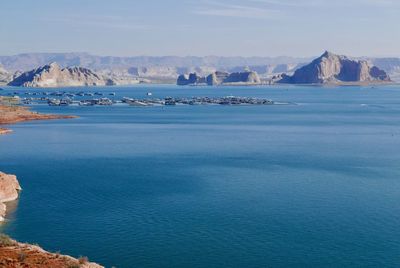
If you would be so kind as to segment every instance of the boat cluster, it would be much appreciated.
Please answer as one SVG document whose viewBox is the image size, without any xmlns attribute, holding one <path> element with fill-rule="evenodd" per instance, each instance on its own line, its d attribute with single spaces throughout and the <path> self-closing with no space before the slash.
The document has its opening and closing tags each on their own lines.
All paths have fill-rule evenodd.
<svg viewBox="0 0 400 268">
<path fill-rule="evenodd" d="M 85 92 L 81 91 L 75 92 L 57 91 L 53 91 L 49 92 L 48 91 L 38 92 L 32 92 L 28 91 L 24 92 L 25 93 L 14 91 L 16 92 L 10 92 L 6 95 L 13 96 L 29 95 L 34 96 L 43 96 L 64 97 L 71 97 L 71 98 L 75 97 L 94 96 L 102 96 L 107 95 L 114 96 L 117 94 L 114 92 L 107 93 L 97 92 Z"/>
<path fill-rule="evenodd" d="M 95 92 L 75 92 L 54 91 L 50 92 L 27 92 L 23 93 L 15 92 L 7 94 L 19 99 L 22 104 L 47 104 L 51 106 L 67 106 L 71 105 L 88 106 L 94 106 L 98 105 L 103 106 L 107 106 L 115 104 L 126 104 L 132 106 L 161 106 L 184 105 L 266 105 L 273 104 L 273 101 L 267 99 L 244 97 L 227 96 L 225 97 L 196 97 L 186 98 L 182 97 L 176 98 L 172 97 L 158 98 L 153 98 L 151 92 L 147 93 L 147 98 L 140 99 L 127 97 L 117 98 L 114 92 L 109 93 Z"/>
<path fill-rule="evenodd" d="M 215 97 L 217 98 L 206 97 L 179 98 L 167 97 L 163 99 L 136 99 L 123 97 L 122 102 L 134 106 L 145 106 L 164 105 L 168 106 L 173 105 L 266 105 L 273 104 L 273 101 L 267 99 L 263 99 L 244 97 L 226 96 L 228 97 Z"/>
<path fill-rule="evenodd" d="M 117 102 L 108 98 L 92 99 L 85 100 L 75 101 L 69 98 L 66 98 L 62 99 L 47 99 L 49 106 L 66 106 L 70 105 L 77 104 L 81 106 L 86 106 L 103 105 L 101 106 L 107 105 L 111 105 Z"/>
<path fill-rule="evenodd" d="M 105 95 L 112 97 L 116 96 L 115 92 L 106 93 L 98 92 L 85 92 L 81 91 L 77 92 L 55 91 L 50 92 L 11 92 L 6 95 L 11 96 L 15 98 L 20 98 L 20 102 L 24 104 L 42 103 L 46 103 L 51 106 L 66 106 L 76 104 L 84 106 L 103 105 L 111 105 L 117 102 L 109 98 L 105 97 Z M 92 97 L 91 99 L 85 99 L 88 97 Z M 101 98 L 94 98 L 99 97 Z"/>
</svg>

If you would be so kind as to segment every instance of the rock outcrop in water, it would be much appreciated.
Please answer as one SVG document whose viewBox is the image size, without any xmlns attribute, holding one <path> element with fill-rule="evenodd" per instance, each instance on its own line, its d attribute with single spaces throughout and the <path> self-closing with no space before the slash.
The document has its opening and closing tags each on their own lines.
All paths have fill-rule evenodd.
<svg viewBox="0 0 400 268">
<path fill-rule="evenodd" d="M 4 203 L 9 202 L 15 200 L 18 198 L 19 191 L 22 190 L 17 180 L 16 176 L 12 175 L 10 175 L 0 172 L 0 221 L 3 221 L 6 213 L 6 204 Z"/>
<path fill-rule="evenodd" d="M 221 85 L 256 85 L 262 83 L 257 73 L 252 71 L 238 72 L 231 73 L 218 71 L 212 73 L 206 77 L 199 77 L 196 73 L 192 73 L 188 75 L 180 75 L 177 80 L 177 85 L 193 85 L 206 84 L 210 86 Z"/>
<path fill-rule="evenodd" d="M 58 87 L 81 86 L 103 86 L 112 85 L 115 83 L 111 80 L 103 77 L 97 74 L 89 69 L 81 67 L 72 67 L 62 68 L 56 63 L 52 63 L 24 73 L 23 73 L 8 84 L 11 86 L 34 87 Z"/>
<path fill-rule="evenodd" d="M 334 84 L 347 83 L 358 83 L 381 82 L 389 82 L 390 79 L 386 72 L 375 66 L 371 66 L 367 61 L 351 59 L 345 56 L 336 55 L 327 51 L 323 55 L 311 62 L 311 63 L 296 70 L 292 77 L 285 75 L 277 82 L 282 83 L 305 84 L 323 84 L 330 83 Z"/>
</svg>

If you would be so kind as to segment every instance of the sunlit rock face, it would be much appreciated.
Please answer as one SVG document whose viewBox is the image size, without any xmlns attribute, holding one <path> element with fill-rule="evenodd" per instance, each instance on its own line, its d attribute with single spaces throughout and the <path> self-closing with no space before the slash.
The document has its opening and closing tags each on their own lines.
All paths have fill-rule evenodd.
<svg viewBox="0 0 400 268">
<path fill-rule="evenodd" d="M 0 67 L 0 85 L 5 85 L 11 81 L 12 81 L 13 77 L 13 74 L 5 69 L 1 64 Z"/>
<path fill-rule="evenodd" d="M 377 67 L 370 65 L 367 61 L 351 59 L 345 56 L 337 55 L 327 51 L 318 58 L 311 62 L 311 63 L 296 70 L 293 76 L 284 76 L 280 83 L 307 84 L 319 84 L 330 83 L 353 82 L 378 82 L 391 81 L 385 71 L 381 70 Z"/>
<path fill-rule="evenodd" d="M 252 71 L 239 72 L 235 72 L 231 73 L 220 71 L 215 71 L 206 77 L 200 76 L 195 73 L 180 75 L 177 80 L 177 85 L 191 85 L 206 84 L 210 86 L 229 84 L 238 84 L 249 85 L 260 84 L 261 81 L 257 73 Z"/>
<path fill-rule="evenodd" d="M 81 86 L 101 86 L 112 85 L 114 84 L 112 80 L 103 77 L 97 74 L 89 69 L 81 67 L 73 67 L 61 68 L 58 64 L 53 62 L 54 63 L 49 64 L 27 72 L 23 73 L 8 84 L 11 86 L 34 87 L 58 87 Z"/>
<path fill-rule="evenodd" d="M 3 221 L 6 213 L 6 206 L 5 202 L 7 202 L 15 200 L 18 198 L 19 192 L 21 188 L 17 179 L 15 175 L 10 175 L 0 172 L 0 221 Z"/>
</svg>

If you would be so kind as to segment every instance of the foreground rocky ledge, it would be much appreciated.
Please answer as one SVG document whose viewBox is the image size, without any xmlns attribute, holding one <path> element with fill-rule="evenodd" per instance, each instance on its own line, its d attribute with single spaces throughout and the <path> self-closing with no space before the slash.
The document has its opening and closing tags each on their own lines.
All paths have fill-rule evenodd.
<svg viewBox="0 0 400 268">
<path fill-rule="evenodd" d="M 3 234 L 0 234 L 0 267 L 5 268 L 25 267 L 34 268 L 48 267 L 57 268 L 70 268 L 74 267 L 87 268 L 100 268 L 104 267 L 94 263 L 89 263 L 87 258 L 82 258 L 76 259 L 66 255 L 61 255 L 57 253 L 51 253 L 44 250 L 38 246 L 28 244 L 20 243 Z M 6 211 L 6 202 L 12 201 L 17 199 L 21 188 L 15 175 L 10 175 L 0 172 L 0 221 L 3 221 Z"/>
<path fill-rule="evenodd" d="M 20 243 L 11 239 L 5 235 L 0 234 L 0 267 L 5 268 L 27 267 L 32 268 L 40 268 L 44 267 L 59 268 L 105 268 L 97 264 L 89 262 L 85 256 L 77 259 L 67 255 L 63 255 L 56 253 L 50 253 L 35 245 Z"/>
</svg>

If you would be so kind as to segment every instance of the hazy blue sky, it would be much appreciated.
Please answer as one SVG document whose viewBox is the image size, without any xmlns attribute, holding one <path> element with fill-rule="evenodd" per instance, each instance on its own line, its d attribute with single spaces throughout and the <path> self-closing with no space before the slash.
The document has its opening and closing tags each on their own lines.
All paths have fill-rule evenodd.
<svg viewBox="0 0 400 268">
<path fill-rule="evenodd" d="M 281 55 L 304 56 L 313 56 L 321 53 L 326 49 L 339 53 L 357 56 L 400 56 L 400 0 L 243 0 L 146 0 L 142 1 L 130 0 L 1 0 L 0 19 L 0 56 L 28 52 L 87 52 L 104 55 L 175 55 L 274 56 Z"/>
</svg>

